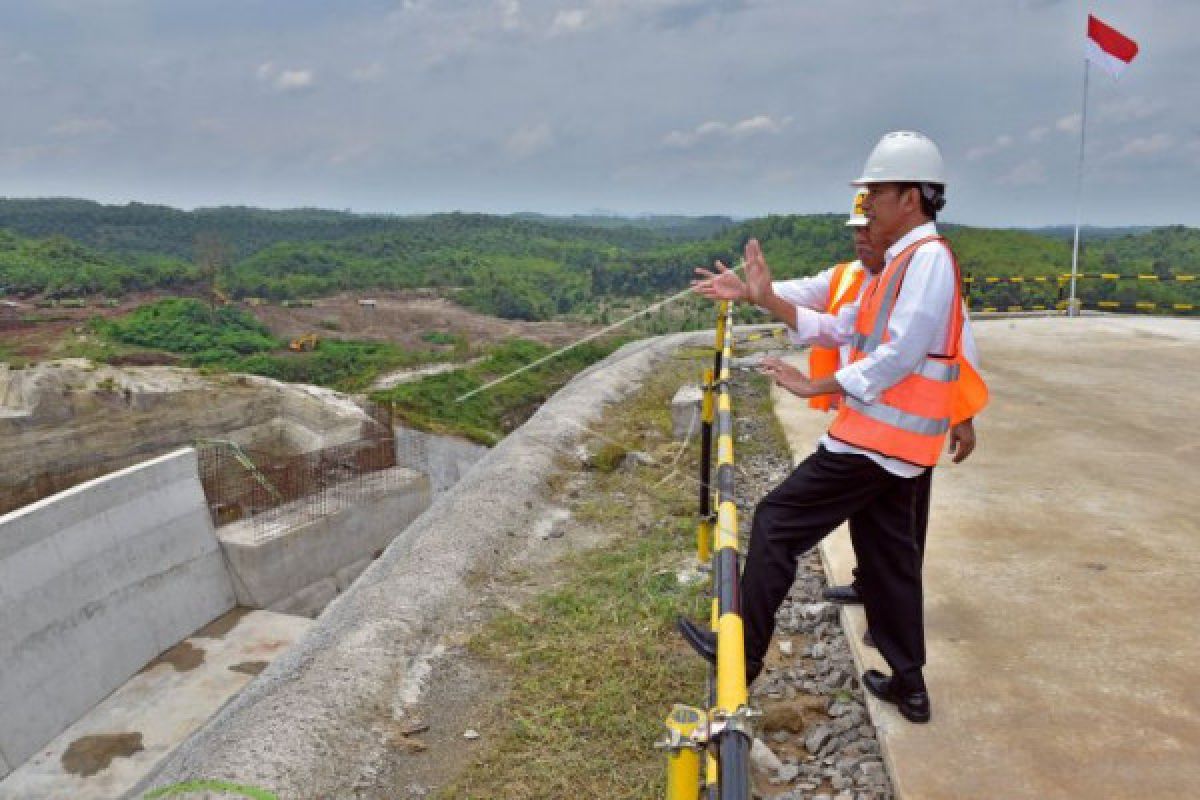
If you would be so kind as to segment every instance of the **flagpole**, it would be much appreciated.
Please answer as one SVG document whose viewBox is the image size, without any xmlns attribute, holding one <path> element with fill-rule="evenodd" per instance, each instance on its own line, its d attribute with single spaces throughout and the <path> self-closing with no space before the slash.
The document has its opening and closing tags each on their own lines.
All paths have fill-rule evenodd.
<svg viewBox="0 0 1200 800">
<path fill-rule="evenodd" d="M 1068 316 L 1078 316 L 1079 310 L 1076 305 L 1076 285 L 1077 279 L 1083 179 L 1087 116 L 1087 103 L 1089 76 L 1089 59 L 1085 56 L 1084 60 L 1085 68 L 1084 72 L 1080 140 L 1075 205 L 1075 216 L 1069 300 L 1068 305 Z"/>
</svg>

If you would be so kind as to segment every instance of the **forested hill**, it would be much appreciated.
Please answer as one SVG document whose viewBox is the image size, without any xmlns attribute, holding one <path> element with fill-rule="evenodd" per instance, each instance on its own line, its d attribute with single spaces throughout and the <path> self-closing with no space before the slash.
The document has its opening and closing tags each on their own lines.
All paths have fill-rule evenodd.
<svg viewBox="0 0 1200 800">
<path fill-rule="evenodd" d="M 277 301 L 322 295 L 341 290 L 443 287 L 461 302 L 486 312 L 512 318 L 540 319 L 575 311 L 602 298 L 658 296 L 686 288 L 694 266 L 711 264 L 717 257 L 733 264 L 748 237 L 760 238 L 772 267 L 780 277 L 810 274 L 853 255 L 843 215 L 780 215 L 737 222 L 721 217 L 547 217 L 531 214 L 504 216 L 458 213 L 402 217 L 358 215 L 322 210 L 267 211 L 235 207 L 187 212 L 149 205 L 105 206 L 79 200 L 0 200 L 0 245 L 0 290 L 13 294 L 59 297 L 100 293 L 112 295 L 144 288 L 191 288 L 202 291 L 211 283 L 234 297 L 262 297 Z M 1058 236 L 1025 231 L 945 225 L 944 230 L 955 246 L 964 274 L 979 276 L 1058 275 L 1070 269 L 1070 242 Z M 1175 225 L 1131 234 L 1085 238 L 1081 268 L 1088 273 L 1200 273 L 1200 230 Z M 1156 288 L 1153 299 L 1193 300 L 1183 296 L 1196 286 Z M 990 290 L 989 303 L 1022 302 L 1015 291 Z M 202 239 L 220 242 L 220 256 L 204 265 Z"/>
<path fill-rule="evenodd" d="M 106 252 L 168 255 L 191 260 L 198 235 L 217 236 L 235 259 L 241 259 L 279 242 L 322 242 L 384 233 L 416 237 L 458 232 L 466 221 L 507 229 L 513 235 L 524 235 L 528 230 L 526 223 L 563 229 L 564 236 L 592 239 L 585 231 L 599 229 L 612 235 L 599 234 L 599 240 L 634 246 L 709 237 L 735 224 L 728 217 L 643 216 L 639 217 L 587 216 L 555 217 L 533 213 L 499 217 L 477 214 L 441 214 L 418 216 L 364 214 L 318 209 L 270 210 L 229 206 L 185 211 L 165 206 L 136 203 L 108 205 L 73 198 L 0 199 L 0 227 L 34 239 L 62 235 L 89 247 Z"/>
</svg>

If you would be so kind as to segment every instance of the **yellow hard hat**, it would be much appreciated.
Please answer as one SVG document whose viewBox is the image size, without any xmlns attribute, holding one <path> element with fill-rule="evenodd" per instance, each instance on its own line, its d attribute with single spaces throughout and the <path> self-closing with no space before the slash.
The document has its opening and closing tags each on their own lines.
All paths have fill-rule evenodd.
<svg viewBox="0 0 1200 800">
<path fill-rule="evenodd" d="M 867 226 L 869 221 L 865 214 L 863 209 L 864 201 L 868 191 L 866 188 L 861 188 L 856 191 L 853 201 L 852 213 L 844 224 L 849 227 L 863 227 Z"/>
</svg>

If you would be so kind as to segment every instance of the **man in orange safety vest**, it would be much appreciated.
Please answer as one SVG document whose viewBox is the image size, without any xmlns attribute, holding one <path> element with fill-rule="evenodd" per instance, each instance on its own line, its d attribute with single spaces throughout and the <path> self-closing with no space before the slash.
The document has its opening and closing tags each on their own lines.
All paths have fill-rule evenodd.
<svg viewBox="0 0 1200 800">
<path fill-rule="evenodd" d="M 987 403 L 987 389 L 976 371 L 973 340 L 961 295 L 961 277 L 950 246 L 937 234 L 935 219 L 945 202 L 944 164 L 936 145 L 922 134 L 902 130 L 885 135 L 869 156 L 858 185 L 868 189 L 863 204 L 871 243 L 884 251 L 884 269 L 865 284 L 858 300 L 831 315 L 793 304 L 777 294 L 757 241 L 746 244 L 746 287 L 748 299 L 787 323 L 793 340 L 831 347 L 850 346 L 848 361 L 830 375 L 812 378 L 777 359 L 764 360 L 764 371 L 782 387 L 801 397 L 840 396 L 837 415 L 817 450 L 757 504 L 741 587 L 748 680 L 757 676 L 774 630 L 775 615 L 795 579 L 796 559 L 848 520 L 862 578 L 860 588 L 870 631 L 892 674 L 869 670 L 862 676 L 864 686 L 913 722 L 928 722 L 932 712 L 923 674 L 925 660 L 921 568 L 932 469 L 946 443 L 958 462 L 975 446 L 972 418 Z M 696 292 L 719 300 L 734 287 L 728 270 L 721 265 L 696 283 Z M 685 620 L 680 624 L 685 637 L 706 657 L 716 652 L 712 634 Z"/>
</svg>

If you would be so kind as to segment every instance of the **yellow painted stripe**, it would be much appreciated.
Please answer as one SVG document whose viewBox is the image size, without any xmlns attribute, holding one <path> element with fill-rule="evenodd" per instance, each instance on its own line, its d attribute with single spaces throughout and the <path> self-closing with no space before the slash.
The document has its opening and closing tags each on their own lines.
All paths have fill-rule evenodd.
<svg viewBox="0 0 1200 800">
<path fill-rule="evenodd" d="M 1190 311 L 1194 309 L 1194 304 L 1179 303 L 1172 306 L 1176 310 L 1186 311 Z"/>
<path fill-rule="evenodd" d="M 1138 302 L 1134 305 L 1139 309 L 1148 310 L 1152 310 L 1156 308 L 1156 304 L 1153 302 Z"/>
<path fill-rule="evenodd" d="M 981 309 L 984 312 L 993 312 L 997 311 L 997 308 L 993 307 L 985 307 Z"/>
<path fill-rule="evenodd" d="M 1015 306 L 1010 306 L 1008 307 L 1008 311 L 1012 312 L 1013 311 L 1020 311 L 1024 310 L 1022 306 L 1018 305 L 1013 305 Z"/>
<path fill-rule="evenodd" d="M 1040 282 L 1042 283 L 1047 282 L 1048 276 L 1040 275 L 1032 277 L 1035 282 Z"/>
<path fill-rule="evenodd" d="M 732 410 L 731 398 L 728 392 L 722 391 L 718 397 L 718 410 L 722 412 L 728 412 Z"/>
<path fill-rule="evenodd" d="M 732 437 L 726 435 L 718 436 L 718 450 L 717 465 L 720 466 L 728 464 L 733 464 L 734 460 Z"/>
<path fill-rule="evenodd" d="M 1100 277 L 1107 280 L 1116 280 L 1120 278 L 1120 275 L 1115 273 L 1102 273 Z"/>
<path fill-rule="evenodd" d="M 1155 274 L 1138 274 L 1138 280 L 1153 281 L 1159 280 L 1159 276 Z"/>
<path fill-rule="evenodd" d="M 985 282 L 990 284 L 997 283 L 1001 280 L 999 277 L 993 276 L 988 276 L 985 278 Z"/>
<path fill-rule="evenodd" d="M 717 630 L 718 644 L 716 705 L 719 710 L 731 714 L 747 703 L 748 696 L 746 684 L 743 620 L 736 614 L 727 613 L 720 617 Z"/>
<path fill-rule="evenodd" d="M 1013 283 L 1022 283 L 1024 279 L 1023 276 L 1012 276 L 1009 280 Z"/>
<path fill-rule="evenodd" d="M 1100 301 L 1096 304 L 1100 307 L 1105 308 L 1120 308 L 1120 302 L 1108 301 Z"/>
<path fill-rule="evenodd" d="M 1177 274 L 1174 278 L 1178 281 L 1196 281 L 1196 276 L 1192 274 Z"/>
<path fill-rule="evenodd" d="M 738 544 L 737 533 L 738 529 L 736 505 L 730 500 L 719 504 L 715 542 L 715 549 L 718 551 L 725 548 L 737 548 Z"/>
<path fill-rule="evenodd" d="M 712 553 L 712 525 L 706 520 L 700 522 L 697 529 L 697 560 L 701 563 L 706 563 L 711 559 Z"/>
</svg>

